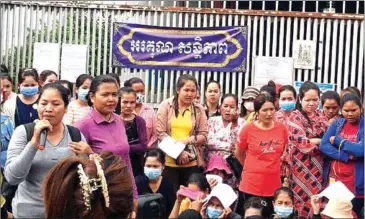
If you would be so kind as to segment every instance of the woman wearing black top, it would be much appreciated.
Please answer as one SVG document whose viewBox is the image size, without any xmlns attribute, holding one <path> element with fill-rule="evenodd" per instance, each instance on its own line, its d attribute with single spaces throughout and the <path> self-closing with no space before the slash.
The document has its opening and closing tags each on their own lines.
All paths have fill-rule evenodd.
<svg viewBox="0 0 365 219">
<path fill-rule="evenodd" d="M 165 202 L 166 210 L 166 217 L 171 213 L 173 206 L 175 202 L 176 198 L 172 184 L 168 180 L 167 178 L 160 176 L 165 166 L 165 156 L 161 150 L 157 148 L 154 148 L 147 151 L 145 156 L 144 175 L 137 176 L 135 180 L 139 195 L 151 194 L 155 193 L 159 193 L 162 195 Z"/>
</svg>

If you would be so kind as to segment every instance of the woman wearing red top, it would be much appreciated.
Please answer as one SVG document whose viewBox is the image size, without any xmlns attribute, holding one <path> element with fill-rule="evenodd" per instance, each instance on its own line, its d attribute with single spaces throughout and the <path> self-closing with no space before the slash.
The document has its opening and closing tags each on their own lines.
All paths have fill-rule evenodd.
<svg viewBox="0 0 365 219">
<path fill-rule="evenodd" d="M 286 128 L 283 124 L 274 121 L 275 107 L 273 99 L 270 95 L 259 94 L 254 101 L 254 109 L 257 115 L 257 120 L 245 126 L 241 131 L 236 149 L 236 156 L 243 166 L 242 179 L 239 187 L 240 193 L 240 197 L 238 206 L 242 206 L 244 201 L 253 196 L 260 197 L 266 200 L 269 204 L 268 208 L 271 213 L 273 213 L 272 201 L 275 190 L 281 186 L 280 171 L 280 159 L 288 143 L 288 132 Z"/>
<path fill-rule="evenodd" d="M 323 185 L 326 186 L 331 183 L 336 181 L 340 181 L 347 186 L 348 189 L 355 194 L 356 198 L 352 199 L 353 209 L 359 217 L 361 216 L 360 212 L 364 205 L 364 119 L 361 115 L 362 104 L 360 98 L 355 94 L 349 93 L 344 95 L 341 101 L 341 108 L 343 117 L 333 122 L 326 132 L 321 143 L 320 148 L 321 152 L 327 156 L 324 166 L 323 177 Z"/>
<path fill-rule="evenodd" d="M 319 150 L 319 146 L 322 137 L 328 126 L 328 121 L 325 115 L 317 109 L 320 101 L 319 97 L 320 91 L 317 85 L 307 80 L 300 88 L 299 93 L 299 97 L 297 105 L 297 109 L 290 114 L 288 122 L 289 134 L 290 139 L 289 143 L 290 161 L 290 169 L 291 173 L 289 179 L 290 186 L 295 195 L 295 207 L 298 211 L 298 216 L 308 218 L 312 216 L 312 211 L 310 201 L 310 197 L 322 191 L 323 157 Z"/>
</svg>

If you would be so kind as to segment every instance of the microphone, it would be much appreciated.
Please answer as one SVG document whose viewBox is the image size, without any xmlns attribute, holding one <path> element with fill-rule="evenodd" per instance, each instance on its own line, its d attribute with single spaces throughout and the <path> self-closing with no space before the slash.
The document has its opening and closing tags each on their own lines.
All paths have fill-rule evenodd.
<svg viewBox="0 0 365 219">
<path fill-rule="evenodd" d="M 40 150 L 44 150 L 46 144 L 48 129 L 46 128 L 42 130 L 40 135 L 40 139 L 38 149 Z M 37 119 L 33 122 L 37 123 L 39 120 Z"/>
<path fill-rule="evenodd" d="M 40 136 L 40 141 L 39 148 L 40 150 L 44 150 L 46 144 L 48 129 L 46 128 L 42 130 Z"/>
</svg>

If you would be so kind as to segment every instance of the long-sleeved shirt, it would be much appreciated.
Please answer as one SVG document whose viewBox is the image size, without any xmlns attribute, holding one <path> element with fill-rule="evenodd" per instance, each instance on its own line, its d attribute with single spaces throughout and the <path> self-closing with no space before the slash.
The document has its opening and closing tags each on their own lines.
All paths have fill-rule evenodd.
<svg viewBox="0 0 365 219">
<path fill-rule="evenodd" d="M 157 143 L 157 123 L 156 114 L 154 110 L 150 107 L 148 105 L 142 104 L 141 110 L 140 111 L 137 115 L 141 117 L 145 120 L 146 124 L 147 136 L 147 142 L 148 140 L 147 146 L 150 147 L 154 147 Z"/>
<path fill-rule="evenodd" d="M 1 155 L 1 168 L 4 168 L 7 157 L 7 151 L 9 142 L 14 130 L 13 125 L 11 122 L 11 121 L 10 117 L 5 114 L 1 113 Z"/>
<path fill-rule="evenodd" d="M 130 150 L 130 147 L 127 140 L 126 132 L 123 121 L 121 119 L 117 114 L 113 113 L 110 121 L 106 121 L 101 114 L 94 109 L 92 109 L 86 117 L 74 125 L 82 132 L 85 137 L 87 142 L 95 153 L 99 153 L 103 151 L 109 151 L 115 154 L 120 156 L 124 161 L 128 167 L 133 181 L 133 193 L 134 199 L 138 199 L 138 195 L 133 176 L 129 154 Z"/>
<path fill-rule="evenodd" d="M 45 150 L 41 151 L 28 142 L 25 128 L 23 125 L 16 128 L 9 144 L 7 161 L 6 162 L 4 175 L 8 183 L 12 185 L 19 185 L 12 203 L 13 214 L 15 218 L 44 218 L 44 210 L 42 192 L 42 184 L 44 179 L 51 168 L 58 162 L 68 156 L 72 156 L 73 154 L 69 149 L 68 143 L 71 142 L 71 137 L 66 126 L 64 128 L 64 136 L 58 145 L 53 145 L 46 140 Z M 86 140 L 82 135 L 82 141 Z"/>
</svg>

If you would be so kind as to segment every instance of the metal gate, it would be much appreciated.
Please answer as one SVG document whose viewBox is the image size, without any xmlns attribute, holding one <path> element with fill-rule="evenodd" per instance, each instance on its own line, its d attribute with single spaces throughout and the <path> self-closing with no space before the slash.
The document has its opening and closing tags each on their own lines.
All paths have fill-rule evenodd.
<svg viewBox="0 0 365 219">
<path fill-rule="evenodd" d="M 148 102 L 155 106 L 163 100 L 173 94 L 175 81 L 181 74 L 189 73 L 195 76 L 199 81 L 201 93 L 204 94 L 205 84 L 213 78 L 221 83 L 223 93 L 232 93 L 241 95 L 245 87 L 252 83 L 253 57 L 260 56 L 292 57 L 293 41 L 302 39 L 313 40 L 317 41 L 316 70 L 295 70 L 295 80 L 310 80 L 314 82 L 331 83 L 337 84 L 337 91 L 349 86 L 356 86 L 364 92 L 364 41 L 364 16 L 357 14 L 305 12 L 305 2 L 302 12 L 296 12 L 272 10 L 238 10 L 238 4 L 235 4 L 236 9 L 201 8 L 202 3 L 198 3 L 197 7 L 189 7 L 189 1 L 182 7 L 174 1 L 173 6 L 164 6 L 162 0 L 162 6 L 142 5 L 84 5 L 76 4 L 9 2 L 1 4 L 1 62 L 9 66 L 10 72 L 14 74 L 24 67 L 32 66 L 33 46 L 34 42 L 48 42 L 80 44 L 89 45 L 89 70 L 91 75 L 97 75 L 115 72 L 119 73 L 122 81 L 134 76 L 141 77 L 146 82 Z M 248 68 L 246 73 L 240 72 L 196 72 L 130 69 L 117 69 L 111 67 L 111 47 L 112 25 L 113 21 L 176 27 L 206 27 L 240 25 L 249 26 L 248 53 Z M 225 8 L 227 3 L 223 2 Z"/>
</svg>

